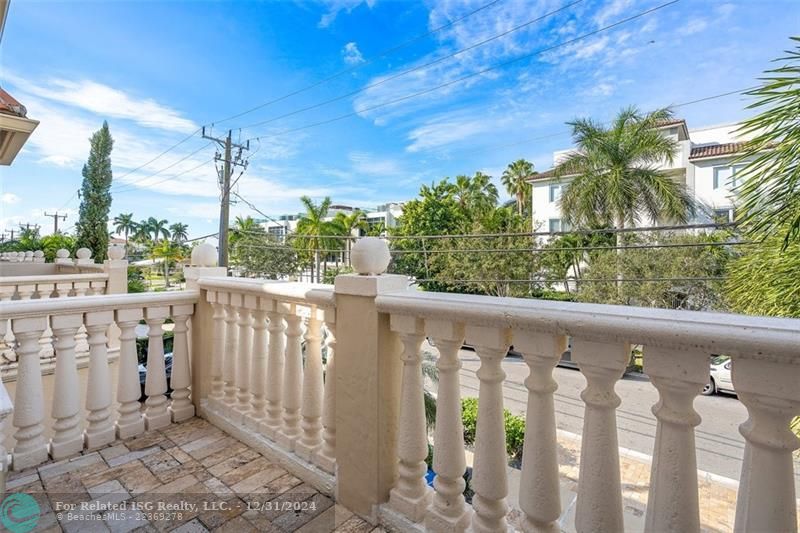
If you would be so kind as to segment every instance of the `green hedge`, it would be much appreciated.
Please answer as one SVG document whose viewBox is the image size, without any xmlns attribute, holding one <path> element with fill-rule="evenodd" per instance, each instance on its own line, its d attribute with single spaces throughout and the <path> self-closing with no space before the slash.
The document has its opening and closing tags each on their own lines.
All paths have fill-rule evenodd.
<svg viewBox="0 0 800 533">
<path fill-rule="evenodd" d="M 525 429 L 525 419 L 521 416 L 513 415 L 508 409 L 504 409 L 504 421 L 506 437 L 506 444 L 507 454 L 514 459 L 521 459 L 523 450 Z M 462 398 L 462 421 L 464 428 L 464 439 L 465 443 L 471 445 L 475 442 L 478 408 L 478 399 L 473 397 Z"/>
</svg>

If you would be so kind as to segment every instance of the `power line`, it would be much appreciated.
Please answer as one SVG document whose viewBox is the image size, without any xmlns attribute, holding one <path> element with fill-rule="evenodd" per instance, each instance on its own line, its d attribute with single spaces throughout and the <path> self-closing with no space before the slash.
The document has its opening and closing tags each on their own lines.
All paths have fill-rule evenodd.
<svg viewBox="0 0 800 533">
<path fill-rule="evenodd" d="M 125 192 L 135 189 L 141 188 L 139 185 L 143 182 L 157 176 L 163 172 L 172 168 L 200 152 L 214 143 L 210 142 L 169 165 L 146 177 L 140 179 L 136 182 L 122 185 L 117 189 L 112 188 L 110 192 L 114 193 Z M 179 174 L 176 174 L 165 179 L 148 185 L 151 186 L 168 180 L 184 174 L 190 171 L 186 171 Z M 199 168 L 200 165 L 194 169 Z"/>
<path fill-rule="evenodd" d="M 260 126 L 307 111 L 333 103 L 363 92 L 409 74 L 437 64 L 506 36 L 563 11 L 585 0 L 575 0 L 569 4 L 523 23 L 501 33 L 483 40 L 427 63 L 410 68 L 388 77 L 383 78 L 376 82 L 364 86 L 358 89 L 336 97 L 273 117 L 269 119 L 244 126 L 240 129 L 247 129 Z"/>
<path fill-rule="evenodd" d="M 183 144 L 194 136 L 202 130 L 199 128 L 169 147 L 148 161 L 129 171 L 122 175 L 118 179 L 124 178 L 134 173 L 159 159 L 163 156 L 168 153 L 175 148 Z"/>
<path fill-rule="evenodd" d="M 726 277 L 669 277 L 647 278 L 625 278 L 621 279 L 613 278 L 568 278 L 567 282 L 573 282 L 577 283 L 588 282 L 614 283 L 619 282 L 656 282 L 679 281 L 683 282 L 700 281 L 724 281 Z M 528 284 L 551 283 L 564 283 L 566 279 L 477 279 L 463 280 L 441 279 L 431 278 L 419 279 L 413 278 L 416 283 L 429 282 L 433 282 L 450 284 L 469 283 L 524 283 Z"/>
<path fill-rule="evenodd" d="M 367 112 L 427 94 L 509 65 L 574 43 L 632 21 L 679 2 L 681 0 L 672 0 L 665 3 L 585 34 L 510 60 L 502 62 L 422 91 L 414 93 L 332 118 L 281 131 L 276 133 L 251 138 L 251 140 L 273 138 L 303 130 L 328 124 Z"/>
<path fill-rule="evenodd" d="M 213 162 L 214 158 L 202 162 L 196 166 L 176 174 L 167 177 L 163 179 L 149 184 L 143 185 L 143 187 L 151 187 L 165 182 L 176 178 L 186 174 L 194 171 L 204 166 Z M 128 189 L 115 191 L 115 193 L 122 193 L 129 192 L 132 190 L 140 188 L 138 187 L 132 187 Z M 154 175 L 148 177 L 143 179 L 149 179 L 150 177 L 154 177 Z"/>
<path fill-rule="evenodd" d="M 317 87 L 335 79 L 371 64 L 379 58 L 384 57 L 438 32 L 453 26 L 478 13 L 500 2 L 502 0 L 493 0 L 452 21 L 414 37 L 398 45 L 396 45 L 384 50 L 356 65 L 338 72 L 314 83 L 258 105 L 254 107 L 214 122 L 213 124 L 217 124 L 240 117 L 307 91 Z"/>
</svg>

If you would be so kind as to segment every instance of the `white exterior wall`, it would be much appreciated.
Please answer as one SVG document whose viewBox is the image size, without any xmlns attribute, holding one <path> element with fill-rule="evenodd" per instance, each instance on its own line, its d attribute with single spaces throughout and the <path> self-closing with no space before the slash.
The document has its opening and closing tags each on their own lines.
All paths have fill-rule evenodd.
<svg viewBox="0 0 800 533">
<path fill-rule="evenodd" d="M 746 141 L 749 137 L 738 136 L 734 133 L 738 125 L 731 124 L 708 127 L 689 131 L 689 139 L 681 139 L 682 135 L 679 126 L 663 129 L 665 135 L 672 137 L 678 142 L 678 151 L 671 166 L 665 162 L 657 167 L 662 170 L 675 170 L 674 178 L 683 183 L 692 191 L 696 201 L 711 210 L 732 208 L 736 205 L 734 195 L 728 183 L 714 189 L 714 168 L 730 166 L 735 157 L 729 156 L 690 161 L 689 158 L 692 148 L 696 147 Z M 549 179 L 532 181 L 532 199 L 533 227 L 541 231 L 549 231 L 549 220 L 562 218 L 558 204 L 549 200 L 549 186 L 557 182 L 565 186 L 570 180 Z M 554 151 L 553 158 L 554 166 L 561 162 L 573 149 Z M 697 221 L 708 221 L 712 217 L 699 215 Z M 652 225 L 653 221 L 643 219 L 642 224 Z"/>
</svg>

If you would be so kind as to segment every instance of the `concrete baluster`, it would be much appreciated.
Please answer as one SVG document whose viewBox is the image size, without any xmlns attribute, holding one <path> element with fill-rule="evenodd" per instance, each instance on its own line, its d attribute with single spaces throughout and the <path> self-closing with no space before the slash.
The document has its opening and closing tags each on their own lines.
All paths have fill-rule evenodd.
<svg viewBox="0 0 800 533">
<path fill-rule="evenodd" d="M 240 423 L 243 421 L 242 415 L 250 410 L 250 394 L 249 390 L 250 374 L 250 360 L 252 348 L 252 339 L 253 335 L 251 311 L 255 306 L 256 296 L 236 294 L 231 296 L 236 302 L 238 309 L 238 340 L 235 381 L 237 390 L 236 396 L 237 400 L 234 409 L 235 420 Z"/>
<path fill-rule="evenodd" d="M 221 294 L 214 291 L 207 291 L 207 299 L 212 306 L 213 314 L 212 348 L 210 369 L 211 379 L 211 389 L 209 399 L 215 402 L 219 402 L 224 397 L 223 366 L 223 361 L 225 357 L 225 310 L 223 305 L 220 300 Z"/>
<path fill-rule="evenodd" d="M 321 343 L 321 324 L 320 315 L 322 311 L 312 306 L 305 333 L 305 365 L 303 371 L 303 392 L 301 414 L 301 438 L 296 442 L 295 451 L 298 456 L 310 462 L 321 444 L 321 436 L 322 426 L 321 421 L 324 383 L 322 362 Z"/>
<path fill-rule="evenodd" d="M 274 302 L 274 310 L 268 313 L 269 322 L 268 329 L 269 334 L 268 351 L 267 384 L 266 397 L 267 401 L 266 410 L 266 418 L 261 427 L 262 433 L 274 439 L 281 425 L 283 377 L 284 373 L 285 325 L 284 316 L 288 309 L 288 305 L 278 302 Z"/>
<path fill-rule="evenodd" d="M 30 285 L 17 285 L 17 293 L 20 300 L 31 300 L 36 291 L 36 284 Z"/>
<path fill-rule="evenodd" d="M 57 354 L 54 381 L 54 390 L 52 400 L 52 416 L 55 420 L 53 427 L 54 434 L 50 444 L 50 451 L 52 458 L 57 460 L 79 453 L 83 448 L 84 442 L 81 424 L 80 387 L 75 350 L 75 336 L 83 321 L 83 314 L 53 316 L 51 320 L 53 333 L 56 335 L 55 352 Z"/>
<path fill-rule="evenodd" d="M 700 423 L 700 417 L 693 407 L 694 399 L 708 380 L 709 356 L 700 350 L 681 350 L 645 345 L 644 370 L 659 393 L 659 402 L 651 409 L 657 420 L 657 424 L 644 531 L 653 533 L 665 530 L 691 533 L 700 531 L 698 488 L 694 427 Z"/>
<path fill-rule="evenodd" d="M 274 307 L 274 302 L 264 298 L 259 298 L 256 307 L 252 314 L 253 318 L 252 361 L 250 380 L 250 389 L 252 393 L 251 409 L 245 422 L 249 427 L 259 428 L 266 416 L 267 348 L 267 313 Z"/>
<path fill-rule="evenodd" d="M 578 533 L 593 531 L 623 531 L 623 518 L 618 443 L 615 411 L 621 402 L 614 390 L 615 384 L 623 375 L 630 356 L 630 345 L 622 343 L 605 343 L 573 338 L 572 343 L 573 357 L 587 381 L 586 389 L 580 395 L 585 404 L 575 525 Z"/>
<path fill-rule="evenodd" d="M 222 297 L 225 308 L 225 355 L 223 365 L 224 395 L 223 399 L 225 408 L 229 410 L 236 404 L 236 370 L 237 364 L 238 330 L 237 321 L 238 315 L 235 303 L 235 296 L 229 293 L 217 293 Z"/>
<path fill-rule="evenodd" d="M 789 426 L 791 420 L 800 413 L 800 367 L 795 359 L 740 357 L 732 359 L 732 374 L 733 384 L 740 400 L 746 406 L 749 418 L 738 429 L 746 440 L 736 507 L 734 531 L 740 533 L 759 531 L 797 532 L 797 512 L 792 453 L 800 447 L 800 440 L 791 430 Z"/>
<path fill-rule="evenodd" d="M 115 433 L 112 416 L 112 408 L 111 375 L 108 358 L 107 337 L 106 333 L 113 320 L 113 311 L 97 311 L 86 313 L 85 318 L 85 326 L 88 334 L 89 352 L 89 367 L 88 371 L 86 405 L 88 425 L 84 433 L 84 442 L 87 449 L 94 449 L 114 441 Z"/>
<path fill-rule="evenodd" d="M 12 319 L 12 329 L 18 344 L 17 351 L 18 371 L 14 404 L 13 425 L 17 430 L 14 435 L 16 442 L 13 452 L 13 469 L 20 470 L 37 465 L 47 460 L 48 452 L 43 432 L 44 407 L 43 402 L 43 388 L 38 341 L 47 325 L 47 319 L 42 317 Z"/>
<path fill-rule="evenodd" d="M 519 494 L 519 504 L 524 514 L 521 526 L 526 533 L 557 533 L 560 529 L 557 522 L 561 511 L 554 396 L 558 384 L 553 378 L 553 370 L 562 354 L 567 348 L 567 338 L 562 336 L 526 331 L 514 332 L 514 347 L 522 353 L 529 370 L 525 383 L 528 392 L 522 469 Z"/>
<path fill-rule="evenodd" d="M 56 297 L 61 298 L 68 297 L 72 291 L 73 287 L 72 282 L 60 282 L 56 284 Z"/>
<path fill-rule="evenodd" d="M 461 410 L 459 372 L 462 366 L 458 355 L 464 341 L 464 329 L 462 325 L 447 321 L 427 320 L 425 326 L 425 331 L 434 340 L 439 353 L 437 364 L 438 374 L 438 387 L 434 441 L 435 449 L 433 469 L 436 473 L 434 484 L 435 491 L 425 518 L 425 524 L 427 531 L 438 533 L 463 532 L 469 525 L 471 518 L 471 510 L 467 507 L 463 494 L 465 483 L 463 477 L 466 468 Z"/>
<path fill-rule="evenodd" d="M 474 490 L 472 528 L 477 533 L 494 533 L 508 530 L 506 516 L 508 509 L 506 498 L 508 492 L 506 467 L 507 463 L 503 407 L 503 382 L 505 375 L 501 365 L 510 345 L 510 334 L 509 330 L 480 326 L 468 326 L 466 333 L 467 341 L 474 345 L 481 362 L 477 375 L 480 381 L 473 473 L 471 484 Z"/>
<path fill-rule="evenodd" d="M 282 426 L 276 437 L 276 441 L 286 450 L 293 451 L 296 443 L 301 434 L 300 421 L 300 409 L 302 405 L 302 388 L 303 378 L 301 336 L 303 332 L 301 316 L 297 312 L 296 308 L 293 304 L 285 318 L 287 324 L 286 335 L 285 361 L 282 400 L 283 411 L 282 416 Z"/>
<path fill-rule="evenodd" d="M 145 422 L 141 412 L 141 405 L 139 401 L 141 394 L 141 387 L 139 375 L 135 328 L 143 316 L 142 309 L 122 309 L 116 311 L 116 322 L 120 330 L 120 344 L 117 399 L 119 416 L 115 425 L 117 437 L 121 439 L 129 438 L 145 432 Z"/>
<path fill-rule="evenodd" d="M 172 316 L 174 323 L 173 356 L 173 362 L 170 385 L 173 390 L 171 397 L 172 402 L 169 408 L 173 422 L 180 422 L 194 417 L 195 409 L 190 397 L 191 376 L 189 363 L 190 359 L 188 341 L 188 321 L 194 310 L 194 304 L 172 305 Z"/>
<path fill-rule="evenodd" d="M 169 316 L 169 307 L 154 307 L 145 309 L 145 320 L 148 326 L 148 344 L 147 367 L 145 386 L 145 393 L 147 397 L 145 404 L 145 422 L 147 430 L 159 429 L 168 426 L 172 420 L 167 409 L 167 400 L 165 395 L 168 389 L 166 375 L 163 336 L 163 324 Z"/>
<path fill-rule="evenodd" d="M 420 347 L 424 337 L 423 321 L 414 317 L 392 315 L 390 321 L 391 330 L 398 334 L 403 346 L 402 360 L 403 362 L 400 397 L 400 412 L 398 426 L 398 478 L 390 493 L 389 504 L 414 522 L 420 522 L 426 513 L 430 495 L 425 482 L 427 446 L 423 380 Z"/>
<path fill-rule="evenodd" d="M 322 419 L 323 430 L 322 435 L 322 443 L 315 457 L 315 463 L 321 468 L 332 475 L 335 471 L 336 451 L 336 405 L 335 401 L 336 391 L 336 372 L 335 361 L 336 339 L 335 308 L 325 309 L 324 315 L 327 334 L 325 339 L 326 353 L 326 359 L 324 381 L 324 393 Z"/>
</svg>

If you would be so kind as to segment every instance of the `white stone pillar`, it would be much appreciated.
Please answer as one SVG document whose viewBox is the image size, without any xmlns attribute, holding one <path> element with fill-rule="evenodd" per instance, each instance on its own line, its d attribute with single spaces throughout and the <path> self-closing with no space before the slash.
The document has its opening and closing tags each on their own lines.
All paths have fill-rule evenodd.
<svg viewBox="0 0 800 533">
<path fill-rule="evenodd" d="M 173 361 L 170 385 L 173 390 L 171 397 L 172 401 L 169 409 L 172 421 L 177 423 L 192 418 L 195 413 L 194 406 L 190 398 L 191 375 L 190 370 L 190 359 L 187 333 L 188 329 L 188 321 L 194 310 L 194 304 L 172 305 L 172 316 L 174 323 L 173 354 Z"/>
<path fill-rule="evenodd" d="M 644 370 L 659 393 L 659 402 L 651 409 L 658 420 L 656 432 L 645 524 L 645 531 L 652 533 L 665 530 L 691 533 L 700 531 L 698 488 L 694 427 L 700 423 L 700 417 L 693 407 L 694 399 L 708 380 L 709 354 L 699 350 L 681 350 L 650 346 L 644 346 Z"/>
<path fill-rule="evenodd" d="M 745 439 L 745 447 L 736 508 L 734 531 L 738 533 L 761 531 L 797 532 L 797 510 L 793 471 L 792 452 L 800 447 L 800 441 L 789 428 L 790 421 L 800 414 L 800 367 L 792 358 L 749 357 L 741 356 L 733 358 L 732 371 L 733 384 L 740 400 L 747 407 L 749 418 L 738 428 Z"/>
<path fill-rule="evenodd" d="M 171 421 L 170 414 L 167 409 L 167 400 L 165 395 L 168 389 L 167 385 L 162 327 L 165 321 L 169 316 L 169 307 L 154 307 L 145 309 L 145 320 L 148 326 L 148 344 L 147 367 L 145 390 L 147 397 L 145 404 L 146 408 L 144 417 L 147 430 L 159 429 L 170 425 Z"/>
<path fill-rule="evenodd" d="M 301 337 L 303 332 L 302 318 L 297 314 L 297 310 L 293 304 L 290 311 L 285 317 L 287 323 L 284 376 L 282 402 L 283 411 L 282 416 L 282 426 L 276 437 L 276 441 L 284 448 L 290 451 L 294 451 L 295 443 L 301 435 L 300 420 L 300 409 L 302 405 L 302 387 L 303 379 Z"/>
<path fill-rule="evenodd" d="M 437 364 L 438 374 L 438 383 L 434 440 L 435 453 L 433 458 L 434 482 L 435 491 L 425 518 L 426 530 L 435 533 L 464 532 L 469 525 L 471 518 L 471 511 L 466 505 L 463 494 L 465 483 L 463 476 L 466 469 L 461 411 L 459 370 L 462 366 L 458 355 L 464 341 L 464 329 L 462 325 L 440 320 L 426 320 L 425 332 L 434 340 L 439 353 Z"/>
<path fill-rule="evenodd" d="M 312 306 L 307 324 L 305 336 L 305 366 L 303 370 L 303 394 L 301 412 L 301 438 L 296 442 L 295 449 L 297 455 L 310 462 L 321 444 L 321 435 L 322 425 L 321 420 L 324 382 L 322 365 L 321 342 L 321 322 L 320 317 L 321 311 Z"/>
<path fill-rule="evenodd" d="M 273 301 L 263 298 L 259 298 L 256 307 L 252 314 L 253 319 L 252 352 L 250 375 L 250 389 L 252 394 L 251 409 L 244 422 L 248 427 L 259 428 L 266 416 L 267 349 L 267 313 L 273 306 Z"/>
<path fill-rule="evenodd" d="M 529 369 L 529 374 L 525 382 L 528 393 L 522 470 L 519 493 L 519 504 L 524 514 L 521 525 L 525 533 L 556 533 L 560 531 L 558 520 L 561 513 L 557 436 L 553 395 L 558 386 L 553 377 L 553 370 L 567 346 L 567 339 L 563 336 L 525 331 L 514 332 L 514 345 L 516 350 L 521 352 Z"/>
<path fill-rule="evenodd" d="M 402 360 L 403 364 L 400 399 L 400 412 L 398 428 L 398 478 L 390 493 L 389 505 L 415 522 L 420 522 L 426 513 L 430 495 L 425 482 L 427 446 L 423 380 L 420 349 L 421 344 L 424 339 L 424 326 L 422 320 L 406 316 L 390 316 L 391 330 L 397 333 L 403 345 Z"/>
<path fill-rule="evenodd" d="M 145 424 L 139 400 L 141 396 L 141 387 L 138 368 L 138 359 L 135 328 L 143 316 L 142 309 L 122 309 L 116 311 L 116 322 L 120 330 L 120 352 L 118 366 L 118 381 L 117 400 L 119 404 L 119 416 L 115 425 L 117 438 L 126 439 L 143 433 L 145 429 Z"/>
<path fill-rule="evenodd" d="M 476 375 L 480 379 L 478 411 L 475 444 L 475 454 L 471 484 L 474 490 L 472 528 L 477 533 L 494 533 L 508 530 L 506 516 L 508 509 L 506 498 L 508 493 L 506 468 L 507 464 L 503 398 L 503 382 L 506 376 L 501 364 L 507 353 L 510 343 L 510 330 L 479 326 L 467 326 L 466 339 L 473 345 L 482 363 Z"/>
<path fill-rule="evenodd" d="M 210 368 L 211 372 L 211 390 L 209 399 L 215 402 L 221 401 L 224 395 L 223 368 L 223 361 L 225 357 L 225 310 L 223 305 L 220 300 L 220 293 L 213 291 L 207 291 L 207 299 L 212 306 L 213 314 L 213 322 L 211 363 Z"/>
<path fill-rule="evenodd" d="M 225 306 L 225 354 L 223 366 L 224 392 L 224 400 L 225 409 L 229 410 L 236 404 L 236 373 L 238 341 L 238 330 L 237 321 L 238 315 L 235 303 L 234 295 L 227 293 L 217 293 L 222 299 Z"/>
<path fill-rule="evenodd" d="M 44 409 L 43 402 L 43 388 L 39 355 L 39 345 L 38 341 L 47 325 L 46 317 L 14 319 L 12 321 L 12 329 L 18 343 L 17 352 L 18 370 L 14 404 L 13 425 L 17 430 L 14 435 L 16 442 L 13 452 L 13 469 L 20 470 L 37 465 L 47 460 L 48 452 L 43 432 Z"/>
<path fill-rule="evenodd" d="M 262 433 L 274 439 L 281 426 L 282 404 L 282 393 L 284 369 L 285 330 L 284 313 L 289 307 L 279 302 L 273 302 L 273 310 L 268 313 L 269 322 L 268 327 L 269 336 L 268 345 L 267 379 L 266 400 L 266 418 L 261 427 Z"/>
<path fill-rule="evenodd" d="M 335 473 L 336 449 L 336 374 L 335 361 L 336 339 L 335 308 L 325 309 L 325 322 L 327 333 L 325 341 L 326 351 L 326 359 L 324 381 L 324 392 L 322 422 L 323 427 L 322 436 L 322 443 L 315 457 L 315 463 L 321 468 L 331 474 Z"/>
<path fill-rule="evenodd" d="M 88 425 L 84 433 L 85 445 L 87 449 L 94 449 L 114 441 L 115 433 L 112 417 L 112 409 L 111 375 L 108 359 L 108 352 L 106 331 L 113 320 L 113 311 L 97 311 L 86 313 L 85 318 L 85 326 L 88 334 L 89 352 L 89 368 L 88 372 L 86 406 Z"/>
<path fill-rule="evenodd" d="M 572 355 L 587 380 L 587 387 L 581 394 L 585 406 L 575 524 L 578 533 L 594 531 L 623 531 L 623 518 L 618 443 L 615 411 L 621 402 L 614 390 L 616 382 L 622 377 L 630 356 L 630 345 L 623 343 L 605 343 L 572 338 Z"/>
<path fill-rule="evenodd" d="M 83 314 L 53 316 L 51 320 L 52 330 L 56 337 L 56 363 L 52 404 L 52 416 L 55 420 L 53 427 L 54 434 L 50 444 L 50 452 L 53 459 L 57 460 L 77 454 L 83 449 L 84 441 L 81 426 L 80 397 L 80 389 L 75 350 L 75 335 L 83 322 Z"/>
<path fill-rule="evenodd" d="M 250 360 L 252 348 L 252 322 L 251 311 L 255 306 L 256 296 L 235 294 L 231 296 L 238 308 L 238 344 L 236 352 L 236 367 L 235 382 L 237 390 L 233 415 L 236 422 L 241 423 L 243 420 L 242 415 L 250 410 L 250 394 L 249 390 L 250 374 Z"/>
</svg>

